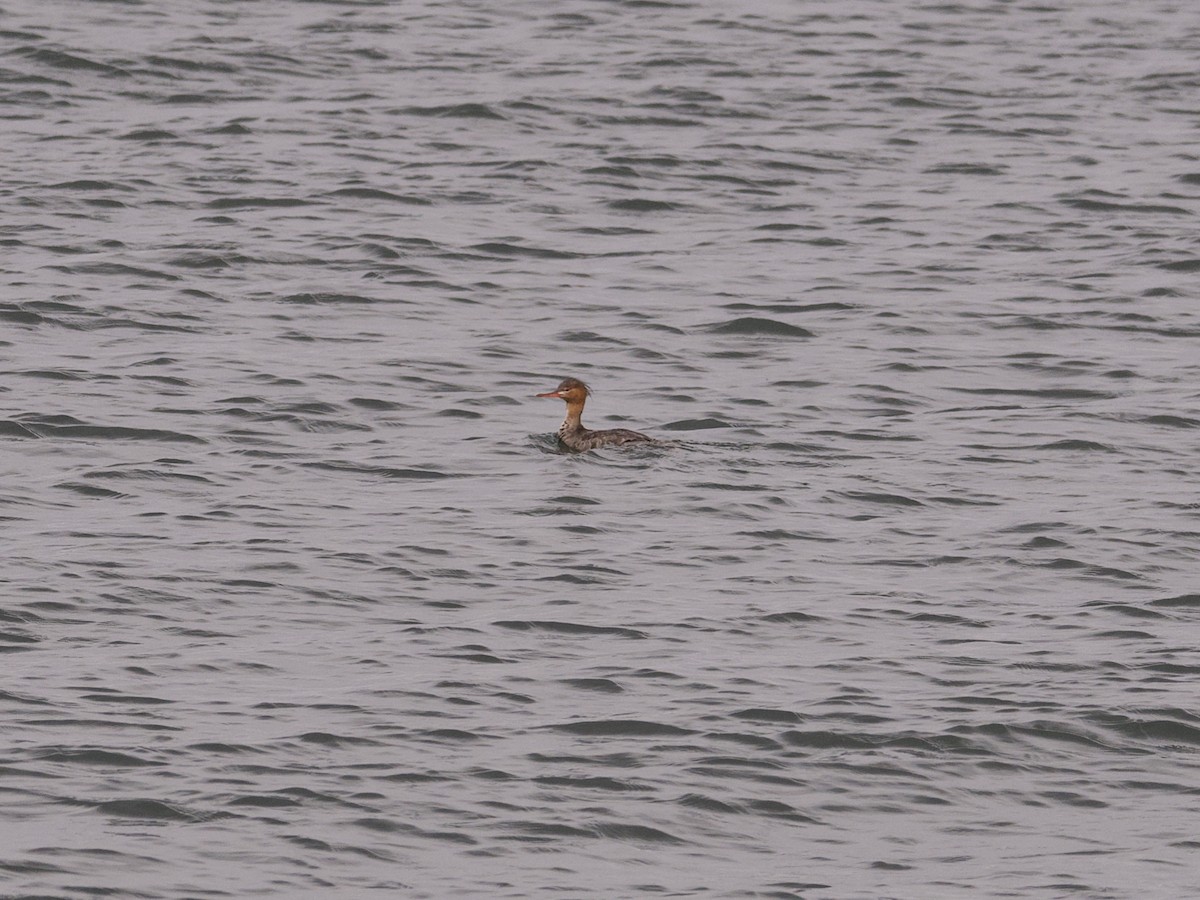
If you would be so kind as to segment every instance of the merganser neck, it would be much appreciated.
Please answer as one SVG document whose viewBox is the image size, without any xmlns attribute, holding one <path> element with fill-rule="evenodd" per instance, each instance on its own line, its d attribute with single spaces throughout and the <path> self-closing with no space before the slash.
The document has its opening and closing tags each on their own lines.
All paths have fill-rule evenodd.
<svg viewBox="0 0 1200 900">
<path fill-rule="evenodd" d="M 581 418 L 584 407 L 584 400 L 581 399 L 577 401 L 568 401 L 564 420 L 558 432 L 560 437 L 569 433 L 582 432 L 587 430 L 582 423 Z"/>
</svg>

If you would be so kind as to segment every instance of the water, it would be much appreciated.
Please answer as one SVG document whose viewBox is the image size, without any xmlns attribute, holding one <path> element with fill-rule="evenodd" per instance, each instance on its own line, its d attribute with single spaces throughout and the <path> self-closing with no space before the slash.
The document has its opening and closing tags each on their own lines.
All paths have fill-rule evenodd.
<svg viewBox="0 0 1200 900">
<path fill-rule="evenodd" d="M 1197 482 L 1200 157 L 1196 150 L 1200 22 L 1177 3 L 756 3 L 750 12 L 711 2 L 144 4 L 18 1 L 0 12 L 2 305 L 3 740 L 0 884 L 6 897 L 428 897 L 1177 898 L 1197 894 Z M 568 374 L 592 382 L 591 426 L 627 425 L 679 442 L 670 448 L 559 455 L 552 442 L 562 403 L 531 398 Z"/>
</svg>

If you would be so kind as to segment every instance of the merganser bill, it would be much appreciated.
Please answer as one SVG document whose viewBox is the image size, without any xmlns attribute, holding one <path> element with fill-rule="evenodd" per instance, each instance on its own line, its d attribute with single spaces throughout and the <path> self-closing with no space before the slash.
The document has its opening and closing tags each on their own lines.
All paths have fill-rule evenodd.
<svg viewBox="0 0 1200 900">
<path fill-rule="evenodd" d="M 536 394 L 542 398 L 557 398 L 566 401 L 566 416 L 557 433 L 558 442 L 569 451 L 583 451 L 603 447 L 638 443 L 643 444 L 657 444 L 661 442 L 644 434 L 626 429 L 589 430 L 582 425 L 581 416 L 590 390 L 586 384 L 576 378 L 565 378 L 554 391 Z"/>
</svg>

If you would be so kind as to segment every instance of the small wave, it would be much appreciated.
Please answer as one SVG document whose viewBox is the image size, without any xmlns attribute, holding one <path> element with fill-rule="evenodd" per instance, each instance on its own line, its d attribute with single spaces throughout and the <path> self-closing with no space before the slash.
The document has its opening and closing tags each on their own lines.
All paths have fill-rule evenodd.
<svg viewBox="0 0 1200 900">
<path fill-rule="evenodd" d="M 563 679 L 562 683 L 574 688 L 582 690 L 595 691 L 601 693 L 623 693 L 624 689 L 615 681 L 605 678 L 573 678 L 571 679 Z"/>
<path fill-rule="evenodd" d="M 641 843 L 658 844 L 685 844 L 683 840 L 667 832 L 645 825 L 621 823 L 604 823 L 592 826 L 592 830 L 598 835 L 607 838 Z"/>
<path fill-rule="evenodd" d="M 803 721 L 804 717 L 797 713 L 786 710 L 759 708 L 752 708 L 737 711 L 731 714 L 734 718 L 763 722 L 795 724 Z"/>
<path fill-rule="evenodd" d="M 114 692 L 95 693 L 82 695 L 81 699 L 93 702 L 137 706 L 152 706 L 170 704 L 175 701 L 164 698 L 151 696 L 126 694 L 113 691 Z"/>
<path fill-rule="evenodd" d="M 1162 598 L 1156 600 L 1150 601 L 1150 605 L 1158 607 L 1169 608 L 1177 608 L 1200 609 L 1200 594 L 1185 594 L 1172 597 Z"/>
<path fill-rule="evenodd" d="M 103 814 L 115 817 L 167 822 L 202 822 L 225 817 L 229 814 L 202 813 L 180 806 L 146 798 L 107 801 L 95 804 L 95 809 Z"/>
<path fill-rule="evenodd" d="M 306 292 L 282 296 L 281 300 L 286 303 L 310 305 L 368 304 L 380 302 L 373 298 L 355 294 L 328 292 Z"/>
<path fill-rule="evenodd" d="M 399 113 L 408 115 L 450 118 L 482 119 L 503 121 L 507 118 L 487 104 L 479 103 L 463 103 L 459 104 L 425 106 L 410 106 L 402 108 Z"/>
<path fill-rule="evenodd" d="M 206 205 L 209 209 L 256 209 L 287 208 L 309 206 L 312 201 L 300 198 L 290 197 L 227 197 L 210 200 Z"/>
<path fill-rule="evenodd" d="M 101 440 L 177 442 L 200 444 L 208 443 L 205 439 L 185 433 L 167 430 L 79 424 L 56 425 L 45 421 L 29 421 L 21 423 L 24 428 L 40 437 L 47 438 L 69 438 Z"/>
<path fill-rule="evenodd" d="M 297 734 L 296 739 L 307 744 L 314 744 L 329 748 L 338 748 L 358 746 L 376 746 L 378 742 L 370 738 L 355 736 L 341 735 L 320 731 Z"/>
<path fill-rule="evenodd" d="M 607 204 L 610 209 L 626 212 L 656 212 L 675 211 L 683 208 L 680 204 L 672 202 L 655 200 L 644 198 L 631 198 L 611 201 Z"/>
<path fill-rule="evenodd" d="M 639 630 L 625 627 L 607 626 L 597 626 L 566 622 L 541 620 L 503 620 L 492 623 L 498 627 L 520 631 L 543 631 L 560 634 L 587 636 L 598 635 L 607 635 L 638 639 L 645 639 L 648 634 Z"/>
<path fill-rule="evenodd" d="M 250 258 L 240 254 L 219 254 L 201 251 L 191 251 L 173 257 L 168 261 L 170 265 L 181 268 L 216 271 L 236 265 L 252 262 Z"/>
<path fill-rule="evenodd" d="M 1154 425 L 1159 425 L 1174 428 L 1187 428 L 1187 429 L 1200 427 L 1200 419 L 1196 419 L 1187 417 L 1162 414 L 1164 415 L 1154 415 L 1146 417 L 1142 420 L 1145 424 Z"/>
<path fill-rule="evenodd" d="M 1063 450 L 1114 453 L 1120 452 L 1117 448 L 1097 442 L 1078 439 L 1065 439 L 1037 445 L 1031 449 L 1044 450 Z"/>
<path fill-rule="evenodd" d="M 661 426 L 664 431 L 689 431 L 731 428 L 736 426 L 722 420 L 714 418 L 704 418 L 702 419 L 690 419 L 678 420 Z"/>
<path fill-rule="evenodd" d="M 41 758 L 48 761 L 69 763 L 81 765 L 117 768 L 132 768 L 155 767 L 166 765 L 163 761 L 150 759 L 126 753 L 96 748 L 84 748 L 82 749 L 59 750 L 44 754 Z"/>
<path fill-rule="evenodd" d="M 1066 571 L 1075 571 L 1080 574 L 1095 577 L 1115 578 L 1125 581 L 1131 581 L 1142 580 L 1142 576 L 1135 573 L 1120 569 L 1092 564 L 1071 558 L 1060 557 L 1054 559 L 1028 563 L 1032 567 Z M 1122 604 L 1113 604 L 1114 608 Z"/>
<path fill-rule="evenodd" d="M 822 621 L 821 617 L 798 611 L 779 612 L 778 613 L 768 614 L 761 617 L 761 621 L 772 623 L 793 624 L 807 624 Z"/>
<path fill-rule="evenodd" d="M 117 76 L 129 76 L 131 73 L 125 69 L 75 54 L 47 48 L 34 48 L 24 47 L 13 51 L 14 55 L 18 55 L 53 68 L 71 71 L 88 71 Z"/>
<path fill-rule="evenodd" d="M 39 433 L 17 422 L 10 420 L 0 420 L 0 436 L 7 437 L 36 439 L 42 436 Z"/>
<path fill-rule="evenodd" d="M 924 171 L 929 174 L 953 174 L 987 176 L 995 176 L 1002 175 L 1008 172 L 1008 167 L 977 163 L 950 163 L 933 166 Z"/>
<path fill-rule="evenodd" d="M 1061 204 L 1080 210 L 1109 213 L 1113 212 L 1146 214 L 1193 215 L 1191 211 L 1182 207 L 1162 204 L 1126 203 L 1098 200 L 1079 196 L 1060 198 Z"/>
<path fill-rule="evenodd" d="M 468 248 L 477 252 L 510 257 L 526 257 L 538 259 L 568 260 L 584 258 L 582 253 L 563 251 L 540 247 L 534 247 L 503 242 L 486 242 L 472 245 Z"/>
<path fill-rule="evenodd" d="M 588 790 L 602 790 L 616 792 L 645 792 L 653 789 L 648 785 L 632 781 L 602 776 L 537 776 L 532 780 L 538 784 L 560 787 L 577 788 Z"/>
<path fill-rule="evenodd" d="M 728 335 L 761 336 L 805 338 L 815 337 L 813 333 L 807 329 L 768 318 L 754 317 L 740 317 L 727 322 L 710 324 L 706 328 L 710 333 Z"/>
<path fill-rule="evenodd" d="M 594 720 L 541 726 L 547 729 L 582 736 L 615 737 L 646 737 L 683 736 L 694 734 L 694 730 L 666 724 L 639 720 Z"/>
<path fill-rule="evenodd" d="M 970 388 L 950 386 L 949 390 L 969 394 L 983 396 L 1005 396 L 1060 400 L 1102 400 L 1113 399 L 1117 396 L 1111 392 L 1080 388 L 1023 389 L 1009 388 Z"/>
<path fill-rule="evenodd" d="M 86 497 L 116 499 L 130 496 L 131 495 L 94 485 L 90 485 L 73 482 L 63 482 L 55 485 L 56 488 L 71 491 Z"/>
<path fill-rule="evenodd" d="M 826 543 L 837 543 L 838 539 L 823 535 L 793 531 L 785 529 L 769 529 L 771 530 L 748 531 L 738 532 L 739 535 L 766 540 L 783 540 L 812 541 Z"/>
<path fill-rule="evenodd" d="M 921 507 L 926 504 L 908 496 L 886 493 L 855 491 L 838 492 L 847 499 L 882 505 L 904 507 Z"/>
<path fill-rule="evenodd" d="M 1164 743 L 1175 744 L 1200 745 L 1200 723 L 1195 717 L 1180 710 L 1180 715 L 1190 718 L 1190 722 L 1181 721 L 1177 718 L 1135 716 L 1104 712 L 1093 712 L 1088 714 L 1087 718 L 1094 723 L 1125 738 L 1141 742 L 1151 742 L 1156 745 Z"/>
<path fill-rule="evenodd" d="M 164 281 L 179 281 L 180 277 L 168 272 L 118 263 L 104 262 L 96 263 L 82 263 L 69 266 L 49 266 L 49 268 L 72 274 L 90 274 L 126 276 Z"/>
<path fill-rule="evenodd" d="M 1200 259 L 1187 259 L 1167 262 L 1157 264 L 1159 268 L 1167 271 L 1187 273 L 1200 272 Z"/>
<path fill-rule="evenodd" d="M 503 828 L 508 831 L 519 832 L 521 836 L 518 840 L 537 841 L 543 841 L 550 838 L 589 838 L 597 836 L 591 831 L 586 829 L 555 822 L 521 821 L 504 822 Z"/>
<path fill-rule="evenodd" d="M 70 181 L 54 183 L 46 186 L 48 189 L 74 191 L 78 192 L 115 190 L 128 191 L 135 190 L 131 186 L 116 182 L 92 179 L 79 179 Z"/>
<path fill-rule="evenodd" d="M 308 468 L 336 472 L 342 472 L 402 480 L 438 480 L 456 477 L 452 474 L 424 468 L 401 468 L 381 466 L 374 466 L 328 461 L 322 462 L 308 462 L 301 464 Z"/>
<path fill-rule="evenodd" d="M 370 200 L 380 200 L 408 205 L 428 206 L 433 204 L 429 199 L 408 194 L 403 195 L 380 189 L 368 188 L 342 188 L 327 192 L 322 196 Z"/>
<path fill-rule="evenodd" d="M 136 129 L 121 135 L 117 139 L 149 143 L 154 143 L 163 141 L 178 140 L 178 135 L 172 132 L 160 129 Z"/>
<path fill-rule="evenodd" d="M 11 629 L 0 629 L 0 652 L 8 652 L 16 650 L 25 649 L 30 645 L 41 643 L 41 639 L 33 635 Z"/>
</svg>

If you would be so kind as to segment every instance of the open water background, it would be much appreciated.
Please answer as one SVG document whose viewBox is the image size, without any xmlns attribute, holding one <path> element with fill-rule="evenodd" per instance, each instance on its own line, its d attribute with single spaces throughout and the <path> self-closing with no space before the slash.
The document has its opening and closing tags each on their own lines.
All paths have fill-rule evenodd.
<svg viewBox="0 0 1200 900">
<path fill-rule="evenodd" d="M 1198 645 L 1200 366 L 1200 11 L 1170 0 L 995 2 L 380 2 L 7 2 L 0 3 L 0 582 L 0 890 L 6 898 L 440 897 L 1175 898 L 1200 895 Z M 673 448 L 558 455 L 551 440 L 563 404 L 531 398 L 568 374 L 592 382 L 591 426 L 626 425 L 680 440 Z"/>
</svg>

